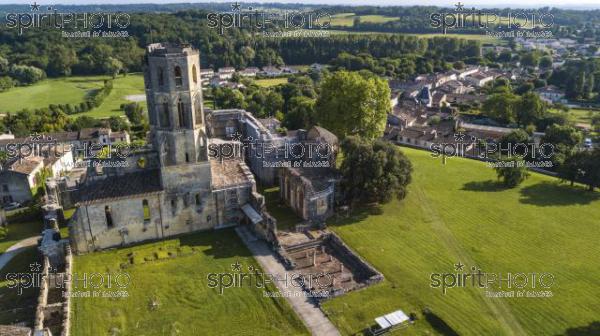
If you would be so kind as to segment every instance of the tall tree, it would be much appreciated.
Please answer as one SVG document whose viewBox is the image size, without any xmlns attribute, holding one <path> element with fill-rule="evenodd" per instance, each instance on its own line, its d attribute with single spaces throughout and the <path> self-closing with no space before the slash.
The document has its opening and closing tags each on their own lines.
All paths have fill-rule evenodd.
<svg viewBox="0 0 600 336">
<path fill-rule="evenodd" d="M 327 77 L 322 83 L 321 92 L 316 104 L 317 120 L 320 125 L 328 129 L 341 138 L 351 135 L 359 135 L 371 139 L 378 137 L 383 133 L 388 112 L 391 110 L 389 85 L 384 80 L 373 76 L 366 78 L 355 72 L 339 71 Z"/>
<path fill-rule="evenodd" d="M 394 198 L 403 199 L 407 193 L 407 186 L 411 181 L 412 165 L 408 158 L 393 144 L 380 140 L 373 141 L 354 136 L 348 136 L 342 142 L 341 146 L 344 156 L 340 169 L 342 175 L 341 188 L 347 200 L 352 203 L 359 202 L 376 202 L 385 203 L 390 201 Z"/>
</svg>

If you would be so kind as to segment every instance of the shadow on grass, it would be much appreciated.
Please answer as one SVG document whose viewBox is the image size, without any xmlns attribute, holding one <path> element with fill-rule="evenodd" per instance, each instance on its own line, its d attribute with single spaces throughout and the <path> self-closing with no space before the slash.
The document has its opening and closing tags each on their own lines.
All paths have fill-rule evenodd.
<svg viewBox="0 0 600 336">
<path fill-rule="evenodd" d="M 567 185 L 549 182 L 544 182 L 525 187 L 521 189 L 522 198 L 520 200 L 521 203 L 542 206 L 551 206 L 584 205 L 600 200 L 600 193 L 587 191 L 580 187 L 572 187 Z"/>
<path fill-rule="evenodd" d="M 327 221 L 327 225 L 332 226 L 340 226 L 354 224 L 367 218 L 371 216 L 377 216 L 383 214 L 383 208 L 378 204 L 372 204 L 370 205 L 365 205 L 358 207 L 354 209 L 348 213 L 342 211 L 338 211 L 334 216 Z"/>
<path fill-rule="evenodd" d="M 465 183 L 461 190 L 471 191 L 484 192 L 495 192 L 507 190 L 507 189 L 501 182 L 490 180 L 485 181 L 476 181 Z"/>
<path fill-rule="evenodd" d="M 425 319 L 432 327 L 435 330 L 442 335 L 447 336 L 459 336 L 459 334 L 441 318 L 435 314 L 431 312 L 424 312 Z"/>
<path fill-rule="evenodd" d="M 250 252 L 244 245 L 233 229 L 223 229 L 225 230 L 211 231 L 205 231 L 189 234 L 182 235 L 178 237 L 181 246 L 200 247 L 204 247 L 208 246 L 210 248 L 202 250 L 204 254 L 212 256 L 216 259 L 222 258 L 241 257 L 249 257 L 253 255 Z"/>
<path fill-rule="evenodd" d="M 564 333 L 559 336 L 585 336 L 600 335 L 600 321 L 595 321 L 586 326 L 576 327 L 566 329 Z"/>
</svg>

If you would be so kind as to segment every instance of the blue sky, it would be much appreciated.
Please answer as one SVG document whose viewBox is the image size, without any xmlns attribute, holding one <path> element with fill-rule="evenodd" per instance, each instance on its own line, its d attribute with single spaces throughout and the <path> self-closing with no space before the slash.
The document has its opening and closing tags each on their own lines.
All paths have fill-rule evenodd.
<svg viewBox="0 0 600 336">
<path fill-rule="evenodd" d="M 496 0 L 471 0 L 473 1 L 464 0 L 463 2 L 466 6 L 487 7 L 506 7 L 511 6 L 530 7 L 554 6 L 559 7 L 582 8 L 596 7 L 600 8 L 600 0 L 521 0 L 517 2 L 511 2 Z M 347 0 L 270 0 L 266 1 L 258 0 L 248 2 L 269 2 L 292 3 L 323 4 L 369 5 L 379 5 L 383 6 L 390 5 L 403 5 L 407 6 L 414 5 L 441 5 L 452 6 L 459 0 L 361 0 L 357 1 Z M 114 4 L 137 3 L 179 3 L 202 2 L 224 2 L 228 3 L 234 1 L 214 1 L 206 0 L 202 1 L 184 0 L 59 0 L 49 1 L 41 0 L 37 3 L 54 5 L 63 4 Z M 32 4 L 33 0 L 0 0 L 0 4 Z"/>
</svg>

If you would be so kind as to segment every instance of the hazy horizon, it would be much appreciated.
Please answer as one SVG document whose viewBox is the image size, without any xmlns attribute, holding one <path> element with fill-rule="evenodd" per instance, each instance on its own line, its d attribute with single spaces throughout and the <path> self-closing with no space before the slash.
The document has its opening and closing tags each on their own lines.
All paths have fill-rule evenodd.
<svg viewBox="0 0 600 336">
<path fill-rule="evenodd" d="M 404 1 L 392 0 L 372 0 L 363 2 L 344 0 L 275 0 L 256 0 L 252 1 L 238 1 L 241 3 L 293 3 L 317 5 L 339 5 L 362 6 L 445 6 L 452 6 L 458 2 L 458 0 L 408 0 Z M 554 0 L 520 0 L 517 6 L 510 6 L 504 1 L 491 0 L 493 1 L 461 1 L 465 6 L 506 8 L 509 7 L 521 8 L 532 7 L 548 7 L 571 8 L 575 9 L 580 8 L 600 8 L 600 3 L 596 0 L 580 0 L 576 1 Z M 55 6 L 64 5 L 77 5 L 100 4 L 113 5 L 142 4 L 146 3 L 150 4 L 199 3 L 232 3 L 235 1 L 224 1 L 220 0 L 214 1 L 166 0 L 61 0 L 57 1 L 37 1 L 38 4 L 45 5 L 47 4 Z M 0 4 L 4 5 L 13 4 L 22 4 L 29 5 L 35 2 L 30 0 L 0 0 Z"/>
</svg>

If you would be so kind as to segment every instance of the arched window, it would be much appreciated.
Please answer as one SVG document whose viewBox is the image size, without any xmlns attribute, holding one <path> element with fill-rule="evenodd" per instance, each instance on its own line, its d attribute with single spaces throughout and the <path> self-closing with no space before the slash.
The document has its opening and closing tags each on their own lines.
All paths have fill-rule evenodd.
<svg viewBox="0 0 600 336">
<path fill-rule="evenodd" d="M 148 200 L 144 199 L 142 202 L 143 209 L 143 213 L 144 223 L 149 223 L 151 219 L 151 214 L 149 205 Z"/>
<path fill-rule="evenodd" d="M 192 67 L 192 72 L 193 82 L 197 84 L 198 80 L 197 79 L 197 72 L 195 64 Z"/>
<path fill-rule="evenodd" d="M 113 219 L 112 218 L 111 209 L 109 205 L 105 206 L 105 219 L 106 217 L 107 228 L 110 228 L 114 227 Z"/>
<path fill-rule="evenodd" d="M 179 127 L 184 127 L 186 126 L 185 113 L 185 107 L 183 101 L 180 99 L 179 98 L 177 106 L 179 123 Z"/>
<path fill-rule="evenodd" d="M 200 205 L 201 203 L 201 197 L 199 193 L 195 195 L 195 203 L 196 205 Z"/>
<path fill-rule="evenodd" d="M 183 82 L 182 78 L 182 74 L 181 69 L 179 66 L 176 66 L 174 70 L 175 84 L 178 87 L 182 86 L 182 82 Z"/>
<path fill-rule="evenodd" d="M 163 68 L 159 68 L 158 73 L 158 84 L 159 86 L 163 86 L 164 84 L 164 73 Z"/>
<path fill-rule="evenodd" d="M 190 162 L 189 153 L 186 152 L 185 155 L 185 159 L 186 163 L 189 163 Z"/>
<path fill-rule="evenodd" d="M 170 127 L 169 109 L 169 105 L 167 101 L 162 104 L 162 108 L 160 112 L 159 110 L 159 117 L 160 127 Z"/>
</svg>

